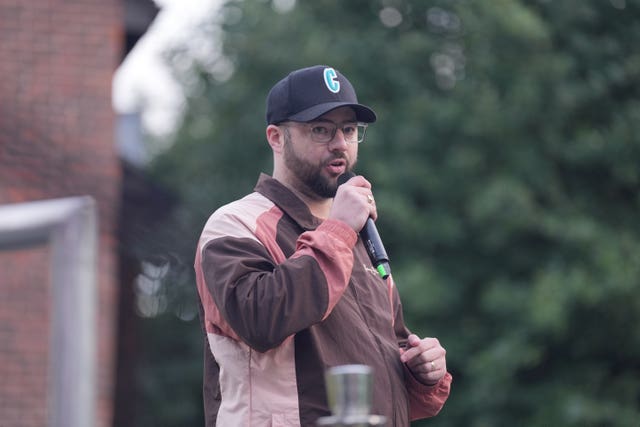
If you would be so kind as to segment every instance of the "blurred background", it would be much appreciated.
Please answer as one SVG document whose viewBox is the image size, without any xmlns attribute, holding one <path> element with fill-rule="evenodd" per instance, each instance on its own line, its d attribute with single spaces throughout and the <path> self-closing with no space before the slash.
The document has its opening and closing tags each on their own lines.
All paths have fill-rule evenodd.
<svg viewBox="0 0 640 427">
<path fill-rule="evenodd" d="M 372 107 L 379 115 L 360 150 L 359 171 L 373 182 L 379 213 L 378 227 L 393 265 L 395 280 L 404 301 L 406 323 L 421 336 L 437 336 L 447 350 L 448 366 L 454 377 L 451 396 L 440 415 L 414 426 L 640 426 L 640 118 L 640 0 L 431 0 L 352 0 L 347 2 L 279 0 L 153 2 L 141 0 L 60 2 L 0 0 L 0 202 L 4 208 L 38 200 L 90 195 L 97 205 L 96 316 L 95 426 L 202 426 L 201 388 L 203 339 L 200 329 L 192 264 L 196 242 L 206 219 L 218 207 L 250 192 L 260 172 L 271 173 L 272 156 L 264 136 L 264 101 L 271 86 L 293 69 L 327 63 L 346 74 L 357 90 L 359 101 Z M 0 424 L 7 427 L 52 425 L 51 348 L 52 301 L 59 289 L 51 281 L 51 242 L 2 238 L 11 231 L 0 209 Z"/>
</svg>

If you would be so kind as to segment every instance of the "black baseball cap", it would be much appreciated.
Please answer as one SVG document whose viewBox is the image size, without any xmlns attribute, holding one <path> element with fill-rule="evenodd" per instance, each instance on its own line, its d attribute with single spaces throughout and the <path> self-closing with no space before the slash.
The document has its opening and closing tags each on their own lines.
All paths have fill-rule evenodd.
<svg viewBox="0 0 640 427">
<path fill-rule="evenodd" d="M 349 105 L 355 111 L 357 120 L 366 123 L 372 123 L 376 121 L 376 113 L 368 107 L 359 103 L 354 89 L 350 82 L 338 70 L 322 64 L 294 71 L 274 85 L 267 97 L 266 120 L 268 124 L 276 124 L 288 120 L 302 122 L 311 121 L 336 108 Z"/>
</svg>

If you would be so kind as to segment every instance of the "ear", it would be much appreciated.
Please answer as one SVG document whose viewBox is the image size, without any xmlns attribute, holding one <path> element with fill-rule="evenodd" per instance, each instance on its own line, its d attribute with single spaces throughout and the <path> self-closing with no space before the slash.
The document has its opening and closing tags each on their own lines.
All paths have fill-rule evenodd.
<svg viewBox="0 0 640 427">
<path fill-rule="evenodd" d="M 275 125 L 271 124 L 266 128 L 266 134 L 267 140 L 272 149 L 276 154 L 282 152 L 284 145 L 285 137 L 283 129 Z"/>
</svg>

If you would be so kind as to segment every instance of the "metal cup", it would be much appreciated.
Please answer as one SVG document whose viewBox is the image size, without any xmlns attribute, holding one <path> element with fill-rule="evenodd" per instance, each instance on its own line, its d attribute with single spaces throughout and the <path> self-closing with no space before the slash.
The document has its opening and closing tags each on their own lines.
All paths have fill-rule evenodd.
<svg viewBox="0 0 640 427">
<path fill-rule="evenodd" d="M 333 415 L 318 419 L 316 425 L 322 427 L 380 427 L 386 425 L 386 417 L 370 414 L 372 399 L 372 369 L 366 365 L 340 365 L 328 369 L 325 374 L 328 402 Z"/>
<path fill-rule="evenodd" d="M 371 367 L 364 365 L 343 365 L 333 367 L 328 369 L 325 375 L 325 379 L 327 387 L 327 394 L 329 406 L 334 416 L 341 418 L 357 416 L 365 416 L 370 414 L 372 398 L 372 382 Z"/>
</svg>

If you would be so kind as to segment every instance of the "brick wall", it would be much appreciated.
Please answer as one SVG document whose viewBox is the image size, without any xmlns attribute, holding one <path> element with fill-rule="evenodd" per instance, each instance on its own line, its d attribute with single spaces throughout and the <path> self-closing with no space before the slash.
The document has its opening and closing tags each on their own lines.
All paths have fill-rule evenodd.
<svg viewBox="0 0 640 427">
<path fill-rule="evenodd" d="M 95 427 L 111 426 L 113 403 L 117 285 L 117 219 L 120 190 L 121 171 L 114 145 L 114 115 L 111 105 L 111 80 L 122 54 L 123 30 L 122 1 L 113 0 L 0 0 L 0 161 L 0 204 L 81 195 L 92 195 L 98 203 L 100 231 L 98 277 L 98 383 Z M 48 337 L 48 248 L 28 248 L 23 250 L 0 253 L 0 422 L 3 427 L 41 427 L 47 418 L 46 388 L 49 344 Z"/>
</svg>

